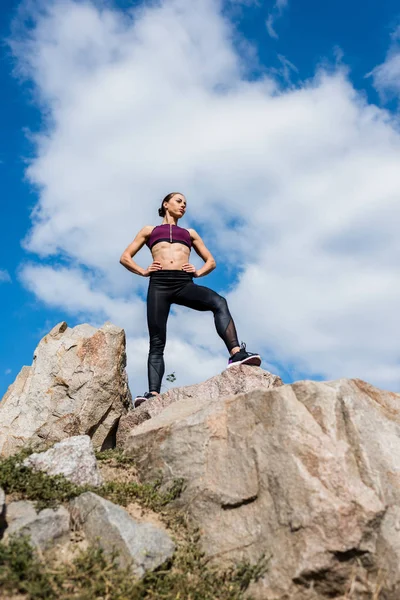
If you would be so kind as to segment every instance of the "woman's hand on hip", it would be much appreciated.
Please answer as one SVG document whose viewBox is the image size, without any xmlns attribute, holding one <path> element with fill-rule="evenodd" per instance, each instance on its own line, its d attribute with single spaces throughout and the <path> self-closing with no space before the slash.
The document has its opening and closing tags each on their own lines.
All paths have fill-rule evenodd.
<svg viewBox="0 0 400 600">
<path fill-rule="evenodd" d="M 186 264 L 182 265 L 182 270 L 184 270 L 186 272 L 194 275 L 194 277 L 197 277 L 197 272 L 195 266 L 189 263 L 184 263 Z"/>
<path fill-rule="evenodd" d="M 155 261 L 143 272 L 143 276 L 146 277 L 150 276 L 151 273 L 157 271 L 162 270 L 162 266 L 160 262 L 156 261 Z"/>
</svg>

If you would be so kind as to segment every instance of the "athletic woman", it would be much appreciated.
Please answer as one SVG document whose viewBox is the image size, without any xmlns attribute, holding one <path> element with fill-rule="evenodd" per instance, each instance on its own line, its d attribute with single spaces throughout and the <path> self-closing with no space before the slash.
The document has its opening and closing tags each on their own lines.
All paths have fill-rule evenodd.
<svg viewBox="0 0 400 600">
<path fill-rule="evenodd" d="M 239 345 L 235 326 L 225 299 L 214 291 L 206 287 L 195 284 L 192 279 L 208 275 L 216 266 L 216 262 L 195 229 L 183 229 L 176 223 L 185 215 L 187 203 L 184 194 L 174 192 L 165 197 L 158 212 L 163 219 L 162 224 L 157 226 L 145 226 L 121 255 L 120 263 L 133 273 L 150 278 L 147 299 L 147 317 L 150 340 L 148 360 L 148 391 L 141 396 L 137 396 L 134 402 L 134 407 L 160 393 L 162 379 L 164 374 L 164 349 L 166 341 L 166 326 L 170 308 L 173 303 L 201 311 L 212 311 L 217 332 L 224 342 L 230 355 L 228 366 L 243 364 L 260 366 L 261 362 L 260 356 L 246 351 L 246 344 Z M 146 269 L 142 268 L 132 259 L 145 243 L 152 252 L 153 263 Z M 204 261 L 204 265 L 197 270 L 189 261 L 191 246 Z"/>
</svg>

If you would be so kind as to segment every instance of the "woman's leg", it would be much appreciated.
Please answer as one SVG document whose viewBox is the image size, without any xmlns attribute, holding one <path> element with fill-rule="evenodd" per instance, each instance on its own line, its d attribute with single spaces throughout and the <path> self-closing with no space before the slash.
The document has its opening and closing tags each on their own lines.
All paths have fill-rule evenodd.
<svg viewBox="0 0 400 600">
<path fill-rule="evenodd" d="M 196 310 L 203 311 L 211 310 L 214 314 L 215 325 L 218 333 L 223 340 L 231 356 L 228 362 L 228 367 L 244 364 L 249 365 L 260 366 L 261 362 L 261 358 L 259 354 L 248 352 L 245 344 L 239 345 L 235 326 L 226 301 L 223 297 L 207 287 L 196 285 L 191 281 L 173 296 L 172 302 L 183 305 Z"/>
<path fill-rule="evenodd" d="M 148 360 L 148 372 L 149 392 L 160 392 L 162 379 L 165 371 L 164 358 L 164 350 L 166 342 L 166 331 L 167 321 L 171 304 L 170 299 L 170 295 L 165 288 L 157 286 L 155 282 L 150 282 L 147 299 L 147 318 L 150 340 Z"/>
<path fill-rule="evenodd" d="M 214 319 L 217 332 L 224 342 L 229 352 L 233 350 L 239 350 L 239 345 L 235 325 L 228 307 L 226 299 L 221 296 L 216 292 L 204 286 L 199 286 L 191 281 L 173 297 L 173 302 L 199 311 L 212 311 L 214 315 Z"/>
</svg>

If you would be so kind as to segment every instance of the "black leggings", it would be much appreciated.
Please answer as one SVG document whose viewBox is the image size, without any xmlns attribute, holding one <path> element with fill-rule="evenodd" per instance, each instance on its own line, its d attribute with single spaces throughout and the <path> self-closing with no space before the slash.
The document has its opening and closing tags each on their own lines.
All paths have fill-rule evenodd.
<svg viewBox="0 0 400 600">
<path fill-rule="evenodd" d="M 225 299 L 217 293 L 206 287 L 194 284 L 192 275 L 184 271 L 170 270 L 160 271 L 151 273 L 147 299 L 147 316 L 150 340 L 150 346 L 148 360 L 148 369 L 149 391 L 160 392 L 161 384 L 165 369 L 163 356 L 166 339 L 166 328 L 170 307 L 173 303 L 191 308 L 200 311 L 213 311 L 216 330 L 230 352 L 238 343 L 236 329 Z"/>
</svg>

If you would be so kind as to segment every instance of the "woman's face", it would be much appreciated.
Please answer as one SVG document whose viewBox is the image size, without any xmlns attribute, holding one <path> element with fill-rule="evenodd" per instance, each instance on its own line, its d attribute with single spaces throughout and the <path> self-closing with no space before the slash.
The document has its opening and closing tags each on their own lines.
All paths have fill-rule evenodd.
<svg viewBox="0 0 400 600">
<path fill-rule="evenodd" d="M 165 205 L 170 215 L 178 219 L 184 215 L 186 211 L 186 200 L 184 194 L 175 194 Z"/>
</svg>

